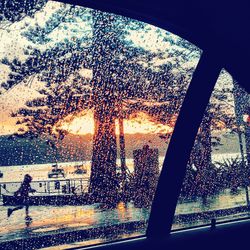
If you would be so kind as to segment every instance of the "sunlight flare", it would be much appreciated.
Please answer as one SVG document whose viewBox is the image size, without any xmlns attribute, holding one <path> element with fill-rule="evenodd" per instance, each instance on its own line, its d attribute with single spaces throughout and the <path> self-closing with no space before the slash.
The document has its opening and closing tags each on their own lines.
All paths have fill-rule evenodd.
<svg viewBox="0 0 250 250">
<path fill-rule="evenodd" d="M 164 134 L 171 133 L 172 129 L 170 126 L 156 123 L 152 121 L 152 120 L 148 115 L 143 113 L 144 112 L 139 112 L 133 117 L 129 119 L 124 119 L 124 130 L 125 134 L 135 134 L 139 133 L 144 134 L 155 134 L 159 133 Z M 94 120 L 92 112 L 88 112 L 81 116 L 77 116 L 72 118 L 64 119 L 65 120 L 58 125 L 57 124 L 57 128 L 65 130 L 72 134 L 80 135 L 89 134 L 94 134 Z M 119 134 L 118 120 L 116 120 L 116 134 Z"/>
</svg>

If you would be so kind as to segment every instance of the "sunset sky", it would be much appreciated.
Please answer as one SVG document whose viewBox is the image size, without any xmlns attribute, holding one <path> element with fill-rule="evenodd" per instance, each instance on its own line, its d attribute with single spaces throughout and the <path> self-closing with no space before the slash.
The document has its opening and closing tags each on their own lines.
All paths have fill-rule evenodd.
<svg viewBox="0 0 250 250">
<path fill-rule="evenodd" d="M 157 124 L 150 120 L 150 117 L 143 113 L 139 113 L 135 117 L 128 120 L 126 118 L 124 121 L 124 130 L 126 134 L 132 134 L 141 133 L 145 134 L 160 133 L 169 133 L 173 130 L 168 125 L 158 124 Z M 94 132 L 94 126 L 93 113 L 89 112 L 84 116 L 80 117 L 76 117 L 72 122 L 66 123 L 66 122 L 60 127 L 68 131 L 73 134 L 85 134 L 89 133 L 93 134 Z M 119 134 L 118 120 L 117 122 L 116 120 L 116 134 Z"/>
<path fill-rule="evenodd" d="M 0 30 L 0 39 L 6 42 L 0 43 L 0 59 L 6 57 L 10 60 L 17 58 L 22 61 L 27 57 L 23 54 L 23 49 L 30 45 L 35 46 L 20 34 L 37 23 L 42 25 L 63 4 L 60 3 L 52 2 L 48 2 L 43 11 L 37 12 L 34 18 L 25 17 L 22 21 L 13 24 L 6 29 Z M 26 101 L 39 96 L 37 90 L 44 85 L 35 79 L 29 87 L 27 83 L 29 80 L 20 84 L 9 91 L 2 94 L 0 100 L 0 135 L 15 133 L 20 126 L 15 125 L 17 119 L 10 117 L 11 112 L 15 112 L 20 108 L 24 106 Z M 149 24 L 147 33 L 144 32 L 132 31 L 128 39 L 134 42 L 139 47 L 143 47 L 148 50 L 156 52 L 160 50 L 171 50 L 171 42 L 165 41 L 164 44 L 159 32 L 166 32 L 150 25 Z M 129 120 L 124 120 L 124 127 L 125 133 L 133 134 L 134 133 L 167 133 L 172 130 L 166 125 L 156 124 L 149 119 L 151 118 L 141 112 L 136 116 Z M 66 129 L 73 134 L 82 134 L 93 133 L 94 127 L 93 114 L 90 112 L 86 112 L 84 116 L 79 117 L 79 116 L 69 122 L 63 122 L 62 128 Z M 52 41 L 45 45 L 37 48 L 42 50 L 65 38 L 69 38 L 76 34 L 80 35 L 91 28 L 84 23 L 76 25 L 73 22 L 74 28 L 79 32 L 71 34 L 69 28 L 67 31 L 58 29 L 51 33 L 52 38 L 53 37 Z M 4 82 L 8 79 L 9 69 L 6 65 L 0 64 L 0 82 Z M 82 69 L 80 73 L 87 78 L 91 78 L 92 74 L 91 70 L 86 69 Z M 156 61 L 154 65 L 161 65 L 164 61 Z M 176 39 L 176 36 L 169 33 L 172 40 Z"/>
<path fill-rule="evenodd" d="M 61 3 L 49 2 L 42 11 L 36 13 L 35 18 L 25 17 L 22 21 L 15 23 L 4 29 L 0 29 L 0 40 L 5 41 L 0 43 L 0 60 L 5 57 L 12 61 L 15 57 L 22 61 L 26 58 L 23 49 L 30 45 L 34 45 L 21 34 L 30 27 L 37 24 L 42 25 L 62 5 Z M 40 96 L 37 91 L 45 84 L 35 79 L 29 87 L 29 79 L 10 90 L 0 95 L 0 135 L 15 133 L 19 127 L 15 125 L 17 119 L 10 117 L 11 112 L 15 112 L 20 108 L 24 106 L 26 101 Z M 173 59 L 168 57 L 168 53 L 171 54 L 172 50 L 176 49 L 176 45 L 172 45 L 173 41 L 177 39 L 177 36 L 153 26 L 147 25 L 147 32 L 133 30 L 127 38 L 137 46 L 149 50 L 153 52 L 162 51 L 166 54 L 164 58 L 150 62 L 156 67 L 161 65 Z M 131 134 L 136 133 L 169 133 L 173 129 L 166 125 L 154 123 L 145 113 L 140 113 L 129 120 L 124 120 L 124 127 L 125 133 Z M 68 122 L 65 121 L 62 125 L 63 128 L 74 134 L 82 134 L 93 133 L 94 127 L 93 114 L 87 111 L 84 116 L 78 116 Z M 48 47 L 52 46 L 57 42 L 65 38 L 81 34 L 83 31 L 88 32 L 90 27 L 83 23 L 76 25 L 73 22 L 74 28 L 78 31 L 71 34 L 69 28 L 67 31 L 60 29 L 49 34 L 53 39 L 47 44 L 37 47 L 41 50 L 44 50 Z M 5 82 L 8 78 L 10 70 L 6 65 L 0 63 L 0 83 Z M 92 70 L 82 68 L 79 73 L 86 78 L 92 78 Z M 182 69 L 198 64 L 198 59 L 192 60 L 183 64 Z M 163 33 L 166 33 L 169 40 L 164 38 Z M 180 53 L 185 48 L 178 48 Z"/>
<path fill-rule="evenodd" d="M 18 109 L 23 107 L 26 101 L 40 95 L 37 92 L 41 85 L 39 82 L 33 84 L 33 87 L 31 88 L 22 84 L 15 87 L 10 91 L 1 96 L 0 101 L 0 135 L 11 134 L 18 131 L 16 130 L 21 126 L 15 125 L 17 120 L 17 119 L 11 117 L 11 113 L 17 111 Z M 158 124 L 154 123 L 149 116 L 141 112 L 136 115 L 129 120 L 124 119 L 124 130 L 126 134 L 145 133 L 163 133 L 165 134 L 171 132 L 172 130 L 168 125 Z M 65 119 L 65 120 L 60 127 L 68 131 L 73 134 L 86 134 L 90 133 L 93 134 L 94 128 L 93 112 L 87 110 L 84 114 L 76 116 L 74 119 Z M 117 130 L 117 135 L 119 133 L 117 125 Z"/>
</svg>

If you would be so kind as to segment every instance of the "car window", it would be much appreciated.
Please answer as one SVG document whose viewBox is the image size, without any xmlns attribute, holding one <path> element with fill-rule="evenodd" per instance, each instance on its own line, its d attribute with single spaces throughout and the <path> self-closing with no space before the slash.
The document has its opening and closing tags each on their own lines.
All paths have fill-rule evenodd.
<svg viewBox="0 0 250 250">
<path fill-rule="evenodd" d="M 182 102 L 201 54 L 201 50 L 179 37 L 165 30 L 128 18 L 87 8 L 51 1 L 20 2 L 12 1 L 1 8 L 0 35 L 1 39 L 0 50 L 0 95 L 1 119 L 0 136 L 0 187 L 1 201 L 0 244 L 13 240 L 26 240 L 47 235 L 64 234 L 82 230 L 78 240 L 90 243 L 125 238 L 145 234 L 150 209 L 163 160 Z M 58 237 L 55 237 L 53 244 L 58 244 Z M 68 242 L 77 240 L 74 238 L 68 238 Z"/>
<path fill-rule="evenodd" d="M 176 209 L 174 221 L 171 229 L 181 229 L 196 226 L 211 224 L 211 219 L 213 222 L 221 222 L 248 217 L 250 172 L 249 167 L 250 156 L 249 129 L 249 118 L 250 96 L 232 77 L 227 71 L 223 70 L 218 79 L 207 107 L 194 144 L 187 168 L 186 174 Z"/>
</svg>

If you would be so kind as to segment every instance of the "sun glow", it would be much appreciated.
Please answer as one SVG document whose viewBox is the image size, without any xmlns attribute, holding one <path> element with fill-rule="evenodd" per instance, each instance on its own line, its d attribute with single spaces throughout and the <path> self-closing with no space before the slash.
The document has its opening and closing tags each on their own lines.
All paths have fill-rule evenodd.
<svg viewBox="0 0 250 250">
<path fill-rule="evenodd" d="M 136 114 L 135 116 L 130 119 L 124 119 L 124 130 L 125 134 L 133 134 L 140 133 L 145 134 L 160 133 L 164 134 L 172 132 L 172 128 L 167 125 L 159 124 L 157 124 L 151 120 L 149 116 L 141 112 L 141 113 Z M 63 121 L 59 127 L 60 129 L 64 129 L 70 133 L 79 135 L 90 134 L 88 133 L 93 134 L 94 132 L 94 122 L 93 113 L 87 113 L 82 116 L 79 116 Z M 118 120 L 116 120 L 116 134 L 119 134 L 119 131 Z"/>
<path fill-rule="evenodd" d="M 93 115 L 92 113 L 88 113 L 82 116 L 76 117 L 68 121 L 66 119 L 59 128 L 67 131 L 70 133 L 79 135 L 88 134 L 93 134 L 94 132 L 94 122 Z"/>
</svg>

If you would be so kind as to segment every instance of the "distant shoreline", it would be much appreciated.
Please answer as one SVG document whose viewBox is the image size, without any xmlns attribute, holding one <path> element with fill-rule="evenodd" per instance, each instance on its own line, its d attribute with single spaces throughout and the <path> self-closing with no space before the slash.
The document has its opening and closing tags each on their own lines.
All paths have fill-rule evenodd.
<svg viewBox="0 0 250 250">
<path fill-rule="evenodd" d="M 14 140 L 10 140 L 7 136 L 0 136 L 0 166 L 13 166 L 43 164 L 48 164 L 52 162 L 64 162 L 91 161 L 92 157 L 92 135 L 88 134 L 83 136 L 68 134 L 56 150 L 51 148 L 46 142 L 46 138 L 38 138 L 31 140 L 24 138 L 15 138 Z M 126 153 L 126 158 L 129 159 L 133 158 L 133 150 L 142 148 L 146 144 L 153 148 L 159 148 L 159 157 L 164 157 L 168 146 L 165 140 L 161 139 L 158 134 L 135 134 L 133 135 L 125 135 Z M 212 155 L 217 156 L 221 154 L 239 154 L 239 146 L 237 134 L 225 134 L 221 136 L 221 145 L 213 148 Z M 119 160 L 119 143 L 117 149 L 118 162 Z"/>
<path fill-rule="evenodd" d="M 217 161 L 217 159 L 222 159 L 226 158 L 228 159 L 233 158 L 240 157 L 240 152 L 228 152 L 226 153 L 214 153 L 213 152 L 212 157 L 212 161 Z M 14 167 L 18 166 L 22 167 L 40 165 L 51 165 L 55 163 L 57 162 L 55 162 L 47 161 L 49 162 L 34 162 L 25 164 L 7 165 L 0 165 L 0 169 L 2 167 Z M 72 164 L 70 165 L 78 164 L 82 164 L 80 163 L 87 164 L 91 164 L 91 159 L 89 160 L 80 160 L 62 161 L 57 161 L 58 164 L 60 165 L 64 165 Z M 159 163 L 161 164 L 164 160 L 165 155 L 159 155 Z M 133 161 L 133 158 L 127 158 L 126 160 L 130 165 Z M 120 165 L 120 158 L 117 158 L 117 165 Z M 213 159 L 213 158 L 217 158 L 215 159 Z"/>
</svg>

